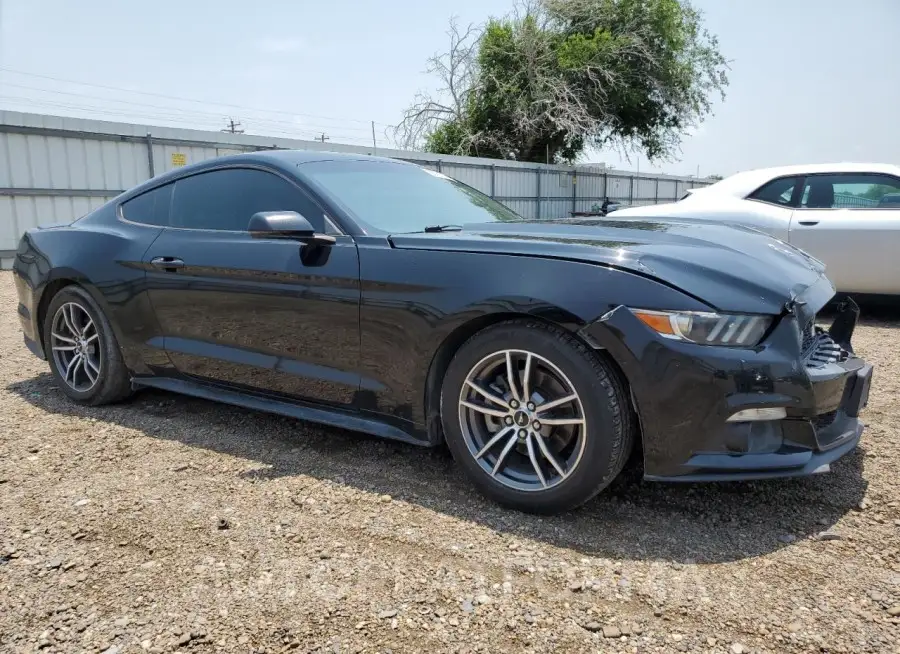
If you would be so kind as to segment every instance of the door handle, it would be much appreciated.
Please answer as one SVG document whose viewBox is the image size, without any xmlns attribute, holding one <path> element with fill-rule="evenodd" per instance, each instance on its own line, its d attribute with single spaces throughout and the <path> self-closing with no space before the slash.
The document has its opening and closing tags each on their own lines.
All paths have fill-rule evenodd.
<svg viewBox="0 0 900 654">
<path fill-rule="evenodd" d="M 805 226 L 814 226 L 820 223 L 819 222 L 818 220 L 802 220 L 797 222 L 800 223 L 798 224 Z"/>
<path fill-rule="evenodd" d="M 184 260 L 173 257 L 154 257 L 150 262 L 152 266 L 171 272 L 173 272 L 185 266 Z"/>
</svg>

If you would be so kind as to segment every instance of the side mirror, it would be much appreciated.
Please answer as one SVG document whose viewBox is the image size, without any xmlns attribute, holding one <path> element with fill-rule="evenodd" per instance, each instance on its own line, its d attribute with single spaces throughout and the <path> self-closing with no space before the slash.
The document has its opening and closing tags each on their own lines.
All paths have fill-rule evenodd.
<svg viewBox="0 0 900 654">
<path fill-rule="evenodd" d="M 294 240 L 309 244 L 322 245 L 332 245 L 337 241 L 333 236 L 317 233 L 307 219 L 298 213 L 291 211 L 278 211 L 274 212 L 257 212 L 251 218 L 248 226 L 248 230 L 253 238 Z"/>
</svg>

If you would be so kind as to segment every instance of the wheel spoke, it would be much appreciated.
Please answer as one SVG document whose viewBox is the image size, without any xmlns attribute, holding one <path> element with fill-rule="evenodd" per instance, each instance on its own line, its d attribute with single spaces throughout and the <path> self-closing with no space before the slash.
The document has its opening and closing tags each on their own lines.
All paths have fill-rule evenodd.
<svg viewBox="0 0 900 654">
<path fill-rule="evenodd" d="M 85 344 L 89 344 L 98 339 L 99 335 L 95 332 L 93 335 L 85 339 Z"/>
<path fill-rule="evenodd" d="M 537 414 L 569 403 L 578 399 L 578 395 L 574 393 L 550 402 L 542 404 L 536 407 L 535 412 Z M 541 421 L 551 425 L 546 419 Z"/>
<path fill-rule="evenodd" d="M 541 418 L 540 422 L 545 425 L 552 425 L 556 426 L 569 425 L 584 425 L 584 418 Z"/>
<path fill-rule="evenodd" d="M 92 384 L 95 382 L 100 371 L 99 367 L 94 364 L 90 357 L 86 356 L 85 355 L 84 360 L 83 368 L 89 379 Z M 91 370 L 95 371 L 94 372 L 94 376 L 91 375 Z"/>
<path fill-rule="evenodd" d="M 66 327 L 72 336 L 77 336 L 79 332 L 75 325 L 74 316 L 74 312 L 71 305 L 64 305 L 62 311 L 63 319 Z"/>
<path fill-rule="evenodd" d="M 522 401 L 527 402 L 530 400 L 531 393 L 530 388 L 530 380 L 532 361 L 532 355 L 529 351 L 526 356 L 524 371 L 522 377 L 522 386 L 523 392 L 522 397 Z"/>
<path fill-rule="evenodd" d="M 493 394 L 467 379 L 466 384 L 486 399 L 494 403 L 504 407 L 509 410 L 510 408 L 509 404 L 502 398 Z"/>
<path fill-rule="evenodd" d="M 78 373 L 79 367 L 82 371 L 86 372 L 85 357 L 81 356 L 78 363 L 73 371 L 72 376 L 72 380 L 73 384 L 76 384 L 76 377 Z M 90 379 L 89 374 L 88 377 Z"/>
<path fill-rule="evenodd" d="M 80 334 L 82 338 L 85 338 L 88 330 L 92 327 L 93 327 L 93 323 L 89 316 L 87 318 L 87 322 L 83 328 L 81 330 Z"/>
<path fill-rule="evenodd" d="M 60 341 L 73 345 L 77 343 L 75 339 L 61 335 L 60 333 L 55 332 L 51 332 L 52 337 Z"/>
<path fill-rule="evenodd" d="M 515 426 L 502 429 L 495 434 L 481 450 L 475 454 L 475 458 L 478 459 L 482 458 L 485 454 L 505 436 L 509 434 L 511 431 L 515 431 Z"/>
<path fill-rule="evenodd" d="M 554 468 L 557 471 L 561 478 L 565 478 L 567 474 L 563 469 L 543 439 L 537 434 L 535 438 L 543 456 Z"/>
<path fill-rule="evenodd" d="M 94 369 L 98 374 L 100 370 L 99 366 L 94 363 L 89 356 L 86 356 L 85 359 L 86 363 L 93 369 Z"/>
<path fill-rule="evenodd" d="M 52 346 L 52 350 L 57 351 L 72 351 L 76 350 L 76 346 L 74 345 L 66 345 L 62 346 Z"/>
<path fill-rule="evenodd" d="M 72 382 L 74 385 L 74 375 L 79 363 L 81 359 L 81 355 L 77 354 L 70 360 L 66 367 L 64 378 L 68 383 L 70 376 L 72 377 Z"/>
<path fill-rule="evenodd" d="M 510 351 L 506 351 L 505 355 L 507 374 L 507 383 L 514 399 L 518 401 L 522 399 L 519 395 L 516 385 L 512 356 Z"/>
<path fill-rule="evenodd" d="M 501 467 L 507 456 L 517 441 L 517 437 L 514 431 L 498 457 L 490 475 L 495 476 Z"/>
<path fill-rule="evenodd" d="M 476 404 L 466 401 L 461 401 L 459 404 L 482 414 L 501 418 L 505 417 L 510 413 L 507 411 L 498 409 L 494 409 Z"/>
<path fill-rule="evenodd" d="M 533 433 L 529 432 L 526 442 L 528 455 L 534 469 L 543 487 L 548 485 L 541 469 L 535 453 L 533 442 Z"/>
</svg>

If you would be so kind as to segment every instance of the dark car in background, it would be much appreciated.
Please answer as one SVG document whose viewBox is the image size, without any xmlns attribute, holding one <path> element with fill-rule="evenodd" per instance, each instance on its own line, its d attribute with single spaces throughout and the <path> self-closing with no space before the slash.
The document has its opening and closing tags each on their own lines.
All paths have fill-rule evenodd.
<svg viewBox="0 0 900 654">
<path fill-rule="evenodd" d="M 631 219 L 527 221 L 480 192 L 438 173 L 406 163 L 370 157 L 296 152 L 269 152 L 221 158 L 179 169 L 146 182 L 70 225 L 29 230 L 22 238 L 14 266 L 25 343 L 38 357 L 47 358 L 59 388 L 75 401 L 94 406 L 124 399 L 135 389 L 149 386 L 425 445 L 446 444 L 479 489 L 502 504 L 533 512 L 560 512 L 581 504 L 610 484 L 634 452 L 641 457 L 646 478 L 657 480 L 724 480 L 790 476 L 822 472 L 859 442 L 872 368 L 853 353 L 851 339 L 859 310 L 850 302 L 841 306 L 829 330 L 817 326 L 817 313 L 835 295 L 820 263 L 789 245 L 754 230 L 698 222 Z"/>
</svg>

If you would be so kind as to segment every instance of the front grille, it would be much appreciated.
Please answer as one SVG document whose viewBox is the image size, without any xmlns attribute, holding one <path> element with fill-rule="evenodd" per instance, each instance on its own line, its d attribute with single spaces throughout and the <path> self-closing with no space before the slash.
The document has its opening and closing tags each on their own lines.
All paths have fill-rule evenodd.
<svg viewBox="0 0 900 654">
<path fill-rule="evenodd" d="M 849 358 L 849 353 L 833 340 L 831 336 L 821 328 L 813 325 L 811 332 L 804 329 L 802 351 L 802 357 L 807 367 L 812 368 L 819 368 L 831 363 L 843 362 Z"/>
<path fill-rule="evenodd" d="M 810 353 L 815 344 L 816 329 L 815 322 L 815 317 L 806 324 L 801 333 L 802 341 L 801 353 L 804 358 Z"/>
</svg>

